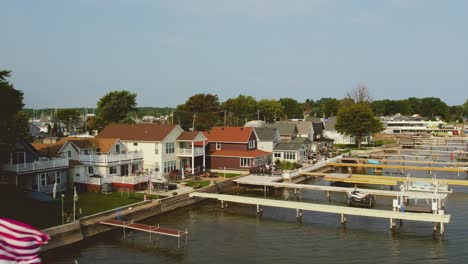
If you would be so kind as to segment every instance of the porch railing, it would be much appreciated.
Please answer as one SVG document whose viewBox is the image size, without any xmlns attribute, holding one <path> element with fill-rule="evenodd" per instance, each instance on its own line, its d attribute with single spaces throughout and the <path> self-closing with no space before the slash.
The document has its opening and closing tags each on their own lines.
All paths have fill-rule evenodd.
<svg viewBox="0 0 468 264">
<path fill-rule="evenodd" d="M 187 156 L 191 156 L 192 154 L 192 149 L 190 148 L 180 148 L 178 154 L 179 155 Z M 203 155 L 203 148 L 199 147 L 195 147 L 193 150 L 193 155 L 197 156 L 198 155 Z"/>
<path fill-rule="evenodd" d="M 18 164 L 7 164 L 3 165 L 3 170 L 17 173 L 28 172 L 39 170 L 43 170 L 57 168 L 66 168 L 70 165 L 69 164 L 68 158 L 53 158 L 51 159 L 34 161 L 34 162 Z"/>
<path fill-rule="evenodd" d="M 125 161 L 129 161 L 143 159 L 143 153 L 141 152 L 127 152 L 129 153 L 113 154 L 100 154 L 102 155 L 94 154 L 88 154 L 90 155 L 80 154 L 79 157 L 79 161 L 84 163 L 91 164 L 104 164 L 120 162 Z"/>
</svg>

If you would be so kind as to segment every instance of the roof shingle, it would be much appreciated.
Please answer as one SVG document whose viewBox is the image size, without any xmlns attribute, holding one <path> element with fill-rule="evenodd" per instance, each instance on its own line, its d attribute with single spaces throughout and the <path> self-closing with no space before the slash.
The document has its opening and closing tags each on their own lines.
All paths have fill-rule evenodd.
<svg viewBox="0 0 468 264">
<path fill-rule="evenodd" d="M 129 124 L 111 124 L 106 127 L 98 134 L 96 138 L 118 138 L 122 140 L 147 141 L 154 141 L 159 142 L 164 140 L 164 138 L 178 125 L 170 124 L 137 124 L 133 125 Z"/>
</svg>

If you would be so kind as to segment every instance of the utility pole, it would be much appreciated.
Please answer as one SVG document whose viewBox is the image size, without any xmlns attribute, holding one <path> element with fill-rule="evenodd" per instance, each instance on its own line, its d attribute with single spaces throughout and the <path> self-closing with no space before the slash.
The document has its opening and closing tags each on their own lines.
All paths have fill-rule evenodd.
<svg viewBox="0 0 468 264">
<path fill-rule="evenodd" d="M 257 112 L 257 120 L 260 120 L 260 114 L 258 109 Z"/>
<path fill-rule="evenodd" d="M 226 110 L 224 110 L 224 126 L 226 126 L 226 114 L 227 114 Z"/>
<path fill-rule="evenodd" d="M 194 130 L 195 121 L 196 117 L 196 113 L 194 113 L 193 116 L 192 130 L 193 132 Z"/>
</svg>

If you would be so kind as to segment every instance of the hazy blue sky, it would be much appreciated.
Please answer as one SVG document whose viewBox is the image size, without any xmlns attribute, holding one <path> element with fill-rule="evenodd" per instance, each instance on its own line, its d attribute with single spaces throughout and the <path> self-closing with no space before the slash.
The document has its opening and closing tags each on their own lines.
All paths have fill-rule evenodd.
<svg viewBox="0 0 468 264">
<path fill-rule="evenodd" d="M 0 69 L 13 70 L 12 81 L 16 88 L 24 91 L 26 107 L 54 107 L 95 106 L 98 99 L 108 91 L 126 89 L 137 93 L 139 106 L 176 106 L 195 93 L 214 93 L 219 95 L 221 101 L 242 94 L 253 95 L 256 99 L 291 97 L 303 102 L 306 98 L 342 97 L 360 82 L 366 83 L 375 99 L 404 99 L 408 97 L 439 97 L 450 105 L 463 104 L 468 95 L 468 1 L 398 0 L 344 0 L 340 1 L 310 0 L 179 0 L 118 0 L 48 1 L 0 0 L 0 7 Z"/>
</svg>

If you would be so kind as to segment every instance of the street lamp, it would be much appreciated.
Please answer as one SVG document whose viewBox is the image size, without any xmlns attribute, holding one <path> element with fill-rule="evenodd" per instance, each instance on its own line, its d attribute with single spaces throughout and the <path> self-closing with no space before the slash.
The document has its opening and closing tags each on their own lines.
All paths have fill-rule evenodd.
<svg viewBox="0 0 468 264">
<path fill-rule="evenodd" d="M 62 194 L 61 193 L 62 208 L 62 226 L 64 223 L 64 196 L 66 195 Z"/>
</svg>

